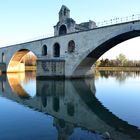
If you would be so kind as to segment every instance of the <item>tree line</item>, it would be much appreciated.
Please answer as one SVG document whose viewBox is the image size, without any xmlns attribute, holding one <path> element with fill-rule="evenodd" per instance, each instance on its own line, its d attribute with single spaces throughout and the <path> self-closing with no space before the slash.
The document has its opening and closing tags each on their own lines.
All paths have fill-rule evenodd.
<svg viewBox="0 0 140 140">
<path fill-rule="evenodd" d="M 125 55 L 123 54 L 118 54 L 120 55 L 116 57 L 116 59 L 111 60 L 107 59 L 103 59 L 99 60 L 96 61 L 96 67 L 140 67 L 140 60 L 131 60 L 127 59 Z"/>
</svg>

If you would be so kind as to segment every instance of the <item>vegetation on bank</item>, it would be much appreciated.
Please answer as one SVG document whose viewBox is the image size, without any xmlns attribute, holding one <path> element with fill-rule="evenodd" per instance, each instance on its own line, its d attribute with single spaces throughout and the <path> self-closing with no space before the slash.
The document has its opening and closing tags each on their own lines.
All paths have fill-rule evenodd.
<svg viewBox="0 0 140 140">
<path fill-rule="evenodd" d="M 119 54 L 119 56 L 112 60 L 106 59 L 97 60 L 96 64 L 96 68 L 102 68 L 106 67 L 112 69 L 112 67 L 116 67 L 116 69 L 122 68 L 120 69 L 124 68 L 128 67 L 129 68 L 133 68 L 131 67 L 135 68 L 138 68 L 139 67 L 140 69 L 140 60 L 131 60 L 127 59 L 125 55 L 123 54 Z"/>
</svg>

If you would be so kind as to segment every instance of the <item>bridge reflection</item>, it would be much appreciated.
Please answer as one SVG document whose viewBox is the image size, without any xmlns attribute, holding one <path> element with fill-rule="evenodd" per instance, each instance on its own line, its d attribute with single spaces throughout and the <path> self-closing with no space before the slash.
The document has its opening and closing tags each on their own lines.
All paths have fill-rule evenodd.
<svg viewBox="0 0 140 140">
<path fill-rule="evenodd" d="M 36 80 L 36 95 L 33 97 L 30 96 L 30 93 L 27 93 L 25 89 L 21 86 L 21 82 L 25 77 L 25 75 L 16 76 L 14 75 L 7 75 L 8 79 L 3 74 L 0 78 L 0 84 L 1 84 L 0 88 L 1 96 L 2 96 L 19 103 L 27 106 L 33 109 L 45 113 L 43 114 L 48 114 L 54 117 L 54 124 L 58 131 L 58 139 L 67 139 L 74 132 L 73 130 L 77 127 L 81 127 L 86 129 L 92 132 L 98 132 L 102 134 L 106 132 L 110 134 L 111 138 L 115 140 L 132 140 L 138 140 L 140 137 L 140 131 L 137 127 L 133 126 L 122 120 L 113 114 L 106 108 L 101 104 L 95 96 L 96 91 L 94 81 L 94 79 L 78 80 Z M 25 80 L 28 82 L 28 79 Z M 34 78 L 34 76 L 31 77 Z"/>
</svg>

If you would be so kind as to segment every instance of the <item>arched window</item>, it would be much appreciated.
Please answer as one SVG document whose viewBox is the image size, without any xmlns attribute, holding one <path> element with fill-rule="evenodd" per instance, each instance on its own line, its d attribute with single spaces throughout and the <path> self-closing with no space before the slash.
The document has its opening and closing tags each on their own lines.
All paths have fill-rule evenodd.
<svg viewBox="0 0 140 140">
<path fill-rule="evenodd" d="M 54 97 L 53 100 L 53 108 L 55 112 L 58 112 L 60 107 L 59 102 L 59 98 L 58 97 Z"/>
<path fill-rule="evenodd" d="M 67 105 L 67 111 L 68 115 L 73 116 L 74 116 L 74 111 L 75 113 L 74 106 L 74 105 L 70 103 L 68 104 Z"/>
<path fill-rule="evenodd" d="M 42 50 L 42 55 L 45 56 L 47 55 L 47 46 L 45 45 L 43 45 Z"/>
<path fill-rule="evenodd" d="M 5 56 L 3 52 L 2 55 L 2 64 L 5 60 Z"/>
<path fill-rule="evenodd" d="M 53 48 L 54 54 L 53 52 L 54 56 L 55 57 L 59 57 L 60 55 L 60 45 L 57 43 L 55 43 Z"/>
<path fill-rule="evenodd" d="M 75 43 L 72 39 L 70 42 L 69 40 L 68 47 L 68 53 L 73 53 L 75 50 Z"/>
<path fill-rule="evenodd" d="M 65 25 L 61 25 L 59 29 L 59 35 L 63 35 L 67 34 L 67 30 Z"/>
</svg>

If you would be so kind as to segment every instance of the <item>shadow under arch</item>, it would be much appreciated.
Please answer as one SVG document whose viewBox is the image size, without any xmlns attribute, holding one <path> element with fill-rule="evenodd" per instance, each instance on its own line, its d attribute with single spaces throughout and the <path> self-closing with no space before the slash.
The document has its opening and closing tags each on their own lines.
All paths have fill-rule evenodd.
<svg viewBox="0 0 140 140">
<path fill-rule="evenodd" d="M 77 80 L 72 81 L 73 85 L 75 88 L 77 92 L 82 99 L 91 111 L 95 113 L 99 118 L 105 122 L 110 126 L 112 127 L 117 131 L 122 132 L 122 133 L 132 137 L 136 139 L 139 139 L 140 137 L 140 130 L 135 126 L 128 124 L 129 123 L 121 119 L 108 110 L 107 108 L 103 106 L 101 102 L 94 96 L 96 94 L 92 92 L 84 80 L 79 80 L 81 79 Z M 94 92 L 96 91 L 95 89 Z"/>
<path fill-rule="evenodd" d="M 32 52 L 36 57 L 36 58 L 38 57 L 34 54 L 35 53 L 27 49 L 22 49 L 20 50 L 19 50 L 16 52 L 15 53 L 10 60 L 10 61 L 7 68 L 7 72 L 24 72 L 25 70 L 25 65 L 22 63 L 21 62 L 24 56 L 28 54 L 30 52 Z"/>
<path fill-rule="evenodd" d="M 77 66 L 76 64 L 75 69 L 73 73 L 75 75 L 80 72 L 81 72 L 82 75 L 85 75 L 91 68 L 99 58 L 100 57 L 106 52 L 112 48 L 116 46 L 116 45 L 128 40 L 133 38 L 138 37 L 140 36 L 140 30 L 134 30 L 132 31 L 131 31 L 124 33 L 118 35 L 112 38 L 111 38 L 98 46 L 97 47 L 92 50 L 94 51 L 88 52 L 90 53 L 85 52 L 85 56 L 84 54 L 80 59 L 81 59 L 81 61 Z M 82 72 L 81 70 L 82 68 Z"/>
</svg>

